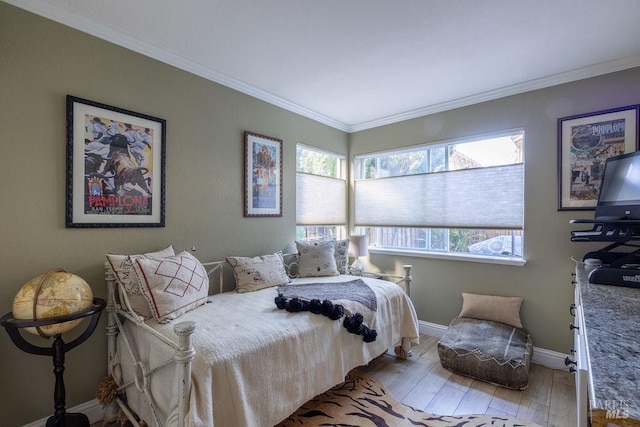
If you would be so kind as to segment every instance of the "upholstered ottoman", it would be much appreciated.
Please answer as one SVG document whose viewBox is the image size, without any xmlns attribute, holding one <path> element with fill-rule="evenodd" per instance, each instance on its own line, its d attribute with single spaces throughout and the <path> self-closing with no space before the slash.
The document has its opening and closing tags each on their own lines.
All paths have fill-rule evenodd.
<svg viewBox="0 0 640 427">
<path fill-rule="evenodd" d="M 533 354 L 533 346 L 529 335 L 525 329 L 504 323 L 491 320 L 459 316 L 453 320 L 438 344 L 438 353 L 443 367 L 460 374 L 512 389 L 522 390 L 528 387 L 530 362 Z M 461 314 L 465 314 L 464 306 Z"/>
</svg>

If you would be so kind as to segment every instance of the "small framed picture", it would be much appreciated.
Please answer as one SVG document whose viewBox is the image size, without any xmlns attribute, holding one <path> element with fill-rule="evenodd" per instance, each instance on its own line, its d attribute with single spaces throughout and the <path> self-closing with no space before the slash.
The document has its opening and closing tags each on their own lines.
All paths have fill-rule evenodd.
<svg viewBox="0 0 640 427">
<path fill-rule="evenodd" d="M 246 131 L 244 135 L 245 172 L 244 181 L 244 217 L 282 217 L 282 140 Z"/>
<path fill-rule="evenodd" d="M 147 227 L 165 227 L 165 162 L 166 120 L 67 95 L 67 155 L 66 228 Z"/>
<path fill-rule="evenodd" d="M 558 210 L 590 210 L 596 207 L 606 158 L 636 151 L 638 147 L 638 132 L 639 106 L 635 105 L 608 110 L 562 118 L 558 119 Z"/>
</svg>

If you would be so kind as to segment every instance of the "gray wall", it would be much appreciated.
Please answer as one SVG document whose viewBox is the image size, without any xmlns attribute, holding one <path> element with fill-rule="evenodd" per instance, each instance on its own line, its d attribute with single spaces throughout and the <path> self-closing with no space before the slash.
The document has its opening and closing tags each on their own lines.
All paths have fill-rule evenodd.
<svg viewBox="0 0 640 427">
<path fill-rule="evenodd" d="M 178 249 L 197 247 L 195 255 L 204 261 L 222 259 L 227 255 L 256 255 L 283 249 L 295 239 L 295 143 L 302 142 L 347 154 L 347 134 L 132 52 L 36 16 L 0 2 L 0 193 L 1 197 L 0 222 L 2 279 L 0 283 L 0 315 L 10 311 L 14 295 L 27 280 L 57 266 L 79 275 L 90 283 L 96 296 L 106 296 L 102 265 L 107 253 L 131 253 L 154 250 L 171 243 Z M 65 229 L 65 171 L 66 121 L 65 98 L 68 94 L 161 118 L 167 119 L 166 227 L 151 229 Z M 54 377 L 51 358 L 23 353 L 14 346 L 5 332 L 0 332 L 0 410 L 3 426 L 21 425 L 52 414 Z M 243 180 L 243 134 L 247 130 L 282 139 L 284 146 L 284 213 L 282 218 L 244 218 L 242 198 Z M 103 323 L 89 340 L 67 354 L 65 377 L 68 407 L 94 399 L 96 385 L 106 373 L 106 339 Z M 42 340 L 47 348 L 52 343 Z"/>
<path fill-rule="evenodd" d="M 522 127 L 525 131 L 525 236 L 524 253 L 527 263 L 522 267 L 409 257 L 393 260 L 372 253 L 371 262 L 386 269 L 402 263 L 413 264 L 415 281 L 412 287 L 412 297 L 420 320 L 446 325 L 461 311 L 461 292 L 525 297 L 521 312 L 524 326 L 529 329 L 535 346 L 567 354 L 572 346 L 571 335 L 568 326 L 571 319 L 568 308 L 573 299 L 572 295 L 571 274 L 574 268 L 570 257 L 581 258 L 584 253 L 605 246 L 591 243 L 570 243 L 570 231 L 578 228 L 569 224 L 571 218 L 593 218 L 593 211 L 557 211 L 557 118 L 640 103 L 640 68 L 629 70 L 509 97 L 352 134 L 350 138 L 350 156 L 392 148 Z M 411 202 L 407 201 L 406 208 L 410 208 Z"/>
</svg>

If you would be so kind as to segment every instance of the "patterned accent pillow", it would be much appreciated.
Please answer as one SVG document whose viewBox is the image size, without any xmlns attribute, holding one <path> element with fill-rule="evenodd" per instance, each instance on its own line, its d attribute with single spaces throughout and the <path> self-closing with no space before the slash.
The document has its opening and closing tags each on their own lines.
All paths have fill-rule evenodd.
<svg viewBox="0 0 640 427">
<path fill-rule="evenodd" d="M 147 253 L 140 255 L 128 255 L 106 254 L 107 259 L 118 280 L 122 285 L 127 293 L 127 296 L 135 313 L 147 319 L 152 318 L 153 316 L 147 300 L 141 292 L 139 282 L 133 268 L 133 260 L 137 257 L 149 258 L 158 260 L 175 255 L 174 249 L 171 245 L 164 249 L 156 252 Z"/>
<path fill-rule="evenodd" d="M 278 251 L 273 254 L 253 257 L 227 257 L 226 260 L 231 265 L 236 279 L 237 291 L 239 293 L 249 292 L 289 283 L 289 278 L 286 271 L 282 252 Z"/>
<path fill-rule="evenodd" d="M 349 238 L 345 239 L 336 241 L 335 253 L 335 257 L 337 269 L 340 274 L 348 274 L 348 258 Z"/>
<path fill-rule="evenodd" d="M 336 240 L 330 240 L 326 241 L 295 241 L 298 253 L 298 277 L 309 277 L 332 276 L 339 275 L 336 263 L 335 254 Z"/>
<path fill-rule="evenodd" d="M 166 323 L 207 302 L 209 287 L 209 280 L 205 267 L 188 251 L 184 251 L 176 255 L 159 260 L 141 257 L 134 258 L 134 271 L 141 285 L 142 293 L 147 299 L 154 318 L 161 323 Z"/>
</svg>

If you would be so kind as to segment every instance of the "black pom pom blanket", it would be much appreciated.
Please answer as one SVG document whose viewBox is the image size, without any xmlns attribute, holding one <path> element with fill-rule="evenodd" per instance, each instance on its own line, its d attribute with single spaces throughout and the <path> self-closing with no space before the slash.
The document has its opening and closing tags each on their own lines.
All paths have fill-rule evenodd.
<svg viewBox="0 0 640 427">
<path fill-rule="evenodd" d="M 359 279 L 347 282 L 335 283 L 319 283 L 295 285 L 284 285 L 278 287 L 278 295 L 275 299 L 275 303 L 278 308 L 293 312 L 309 311 L 316 314 L 324 315 L 333 320 L 343 319 L 343 325 L 347 331 L 363 337 L 363 341 L 368 342 L 375 341 L 377 336 L 375 325 L 377 306 L 377 300 L 374 292 L 365 282 Z"/>
</svg>

